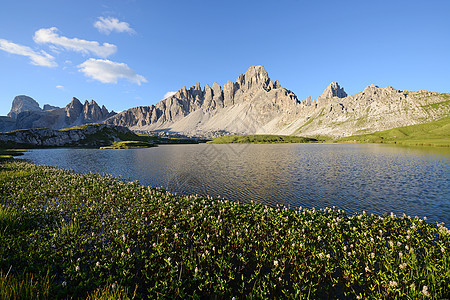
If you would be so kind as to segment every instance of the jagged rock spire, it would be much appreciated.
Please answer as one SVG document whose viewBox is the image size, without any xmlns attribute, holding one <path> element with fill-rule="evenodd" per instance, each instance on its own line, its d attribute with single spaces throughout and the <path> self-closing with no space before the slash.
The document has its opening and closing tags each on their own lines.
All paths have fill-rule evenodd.
<svg viewBox="0 0 450 300">
<path fill-rule="evenodd" d="M 337 97 L 339 98 L 343 98 L 347 97 L 347 93 L 345 92 L 343 88 L 341 88 L 337 82 L 332 82 L 317 99 L 317 101 L 323 100 L 329 98 Z"/>
</svg>

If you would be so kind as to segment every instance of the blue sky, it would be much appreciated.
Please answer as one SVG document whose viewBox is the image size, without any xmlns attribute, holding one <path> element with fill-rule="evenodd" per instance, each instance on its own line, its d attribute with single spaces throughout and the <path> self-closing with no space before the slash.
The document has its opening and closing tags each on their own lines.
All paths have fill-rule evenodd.
<svg viewBox="0 0 450 300">
<path fill-rule="evenodd" d="M 301 99 L 319 96 L 330 82 L 337 81 L 350 94 L 358 93 L 371 83 L 383 87 L 390 85 L 401 90 L 426 90 L 450 93 L 450 0 L 408 1 L 283 1 L 177 1 L 123 0 L 119 1 L 17 0 L 0 0 L 0 116 L 9 112 L 13 98 L 20 94 L 30 95 L 41 104 L 64 106 L 75 96 L 82 101 L 93 99 L 111 109 L 118 111 L 137 106 L 154 104 L 163 98 L 166 93 L 200 82 L 202 87 L 215 81 L 222 85 L 228 80 L 234 81 L 252 65 L 263 65 L 273 80 L 279 80 L 283 87 L 290 89 Z"/>
</svg>

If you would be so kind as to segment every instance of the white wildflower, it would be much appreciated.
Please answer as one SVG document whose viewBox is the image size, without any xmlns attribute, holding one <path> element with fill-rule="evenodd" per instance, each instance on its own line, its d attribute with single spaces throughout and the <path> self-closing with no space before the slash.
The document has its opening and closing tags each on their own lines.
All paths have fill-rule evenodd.
<svg viewBox="0 0 450 300">
<path fill-rule="evenodd" d="M 429 294 L 427 286 L 423 286 L 422 292 L 425 297 L 429 297 L 430 296 L 430 292 Z"/>
</svg>

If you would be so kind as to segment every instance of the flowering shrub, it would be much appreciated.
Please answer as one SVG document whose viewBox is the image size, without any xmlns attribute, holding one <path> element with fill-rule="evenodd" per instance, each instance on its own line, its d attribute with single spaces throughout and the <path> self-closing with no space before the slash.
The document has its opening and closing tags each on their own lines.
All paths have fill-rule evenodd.
<svg viewBox="0 0 450 300">
<path fill-rule="evenodd" d="M 362 214 L 347 215 L 343 210 L 329 209 L 289 209 L 285 207 L 269 207 L 259 204 L 244 205 L 226 200 L 173 195 L 163 190 L 117 179 L 109 175 L 79 174 L 46 166 L 39 166 L 24 162 L 15 161 L 0 163 L 0 271 L 17 277 L 23 274 L 49 274 L 50 298 L 82 297 L 100 291 L 105 287 L 109 292 L 120 287 L 131 297 L 144 298 L 242 298 L 252 296 L 258 298 L 399 298 L 444 298 L 450 295 L 450 268 L 449 241 L 450 231 L 441 224 L 433 225 L 421 219 L 404 216 L 387 215 L 381 216 Z"/>
</svg>

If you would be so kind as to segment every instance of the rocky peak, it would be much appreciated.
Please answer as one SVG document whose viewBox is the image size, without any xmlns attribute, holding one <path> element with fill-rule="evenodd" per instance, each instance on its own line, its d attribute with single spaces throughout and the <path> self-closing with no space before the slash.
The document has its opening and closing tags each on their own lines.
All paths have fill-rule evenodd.
<svg viewBox="0 0 450 300">
<path fill-rule="evenodd" d="M 43 110 L 46 111 L 51 110 L 58 109 L 61 107 L 54 106 L 47 104 L 46 103 L 43 107 Z"/>
<path fill-rule="evenodd" d="M 71 102 L 65 107 L 66 117 L 66 123 L 71 124 L 75 122 L 83 110 L 83 106 L 82 104 L 77 98 L 73 97 Z"/>
<path fill-rule="evenodd" d="M 317 101 L 323 100 L 329 98 L 337 97 L 339 98 L 343 98 L 347 97 L 347 93 L 345 92 L 343 88 L 341 88 L 337 82 L 332 82 L 317 99 Z"/>
<path fill-rule="evenodd" d="M 277 88 L 281 88 L 281 85 L 277 79 L 274 84 L 274 88 L 277 89 Z"/>
<path fill-rule="evenodd" d="M 194 86 L 189 89 L 189 93 L 192 98 L 193 101 L 198 101 L 202 98 L 203 94 L 202 89 L 199 82 L 197 82 Z"/>
<path fill-rule="evenodd" d="M 238 88 L 245 90 L 251 89 L 255 87 L 261 87 L 266 89 L 270 81 L 268 74 L 263 66 L 260 65 L 256 66 L 252 66 L 243 74 L 238 77 L 236 81 Z"/>
<path fill-rule="evenodd" d="M 103 105 L 102 104 L 101 110 L 103 115 L 105 116 L 109 114 L 109 112 L 105 106 Z"/>
<path fill-rule="evenodd" d="M 373 93 L 374 91 L 376 92 L 379 88 L 379 87 L 373 84 L 372 84 L 368 86 L 364 89 L 364 91 L 362 92 L 369 93 Z"/>
<path fill-rule="evenodd" d="M 75 97 L 73 97 L 71 102 L 65 107 L 68 108 L 76 108 L 81 107 L 83 106 L 81 102 Z"/>
<path fill-rule="evenodd" d="M 27 111 L 41 111 L 41 109 L 38 102 L 37 102 L 32 98 L 28 96 L 24 95 L 19 95 L 14 98 L 11 109 L 7 116 L 15 119 L 20 112 Z"/>
</svg>

